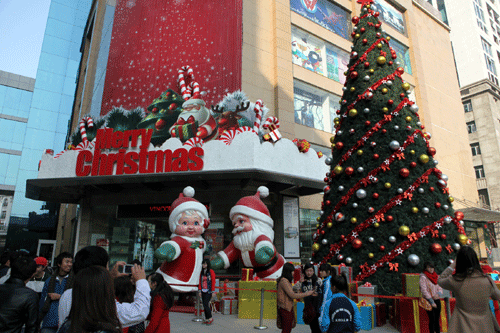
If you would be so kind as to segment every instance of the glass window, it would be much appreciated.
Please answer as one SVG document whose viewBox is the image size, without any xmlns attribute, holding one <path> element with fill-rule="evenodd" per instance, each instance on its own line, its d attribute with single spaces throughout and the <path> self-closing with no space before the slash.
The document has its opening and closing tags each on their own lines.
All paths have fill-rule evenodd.
<svg viewBox="0 0 500 333">
<path fill-rule="evenodd" d="M 490 56 L 492 56 L 491 45 L 482 38 L 481 37 L 482 47 L 485 52 L 486 53 Z"/>
<path fill-rule="evenodd" d="M 474 167 L 475 171 L 475 174 L 477 179 L 482 178 L 486 177 L 485 176 L 485 174 L 484 169 L 482 165 L 478 166 L 476 166 Z"/>
<path fill-rule="evenodd" d="M 472 154 L 473 156 L 480 155 L 481 153 L 480 147 L 479 143 L 472 143 L 471 145 L 470 143 Z"/>
<path fill-rule="evenodd" d="M 405 34 L 405 24 L 402 12 L 397 9 L 386 1 L 384 0 L 375 0 L 374 4 L 372 4 L 372 8 L 380 13 L 379 19 L 380 19 L 387 24 L 402 34 Z"/>
<path fill-rule="evenodd" d="M 67 40 L 72 41 L 73 25 L 71 24 L 66 23 L 56 19 L 49 17 L 47 21 L 46 30 L 45 29 L 45 34 L 54 36 Z M 83 34 L 80 34 L 79 39 L 81 40 Z"/>
<path fill-rule="evenodd" d="M 302 263 L 309 263 L 312 255 L 312 249 L 313 239 L 312 235 L 314 234 L 316 230 L 317 218 L 321 215 L 319 210 L 303 209 L 299 209 L 299 217 L 300 239 L 301 259 Z"/>
<path fill-rule="evenodd" d="M 35 83 L 35 89 L 41 89 L 57 93 L 59 93 L 63 90 L 64 80 L 64 75 L 60 75 L 48 72 L 40 69 L 37 73 L 37 77 Z"/>
<path fill-rule="evenodd" d="M 293 63 L 309 70 L 327 77 L 343 84 L 345 83 L 345 77 L 344 73 L 347 69 L 349 61 L 349 53 L 335 46 L 315 37 L 304 31 L 296 27 L 292 27 L 292 59 Z"/>
<path fill-rule="evenodd" d="M 396 62 L 400 62 L 406 73 L 407 73 L 412 76 L 412 69 L 411 65 L 410 58 L 409 48 L 391 37 L 391 39 L 389 43 L 392 48 L 393 48 L 397 55 L 397 57 Z"/>
<path fill-rule="evenodd" d="M 0 219 L 5 219 L 6 217 L 6 211 L 2 211 L 0 217 Z"/>
<path fill-rule="evenodd" d="M 468 100 L 463 102 L 464 110 L 465 112 L 469 112 L 473 111 L 471 100 Z"/>
<path fill-rule="evenodd" d="M 308 1 L 300 0 L 290 0 L 290 6 L 291 10 L 304 17 L 320 25 L 326 29 L 333 32 L 346 39 L 349 39 L 350 27 L 350 13 L 329 1 L 325 0 Z"/>
<path fill-rule="evenodd" d="M 294 81 L 294 99 L 295 123 L 303 125 L 331 133 L 334 133 L 335 129 L 333 125 L 334 118 L 337 116 L 336 112 L 340 107 L 338 101 L 340 97 L 298 81 Z"/>
<path fill-rule="evenodd" d="M 469 134 L 473 133 L 477 131 L 475 121 L 470 121 L 472 122 L 467 122 L 467 126 L 468 132 Z"/>
<path fill-rule="evenodd" d="M 43 90 L 36 90 L 33 95 L 32 102 L 32 108 L 52 111 L 57 112 L 59 108 L 61 99 L 61 94 L 47 91 Z"/>
</svg>

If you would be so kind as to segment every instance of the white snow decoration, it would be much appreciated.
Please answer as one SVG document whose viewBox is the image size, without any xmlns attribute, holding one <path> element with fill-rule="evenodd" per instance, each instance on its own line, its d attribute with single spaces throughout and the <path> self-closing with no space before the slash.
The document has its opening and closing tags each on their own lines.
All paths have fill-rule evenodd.
<svg viewBox="0 0 500 333">
<path fill-rule="evenodd" d="M 192 197 L 190 198 L 194 197 L 195 193 L 195 191 L 193 187 L 189 186 L 185 187 L 183 191 L 183 195 L 186 197 Z"/>
<path fill-rule="evenodd" d="M 265 198 L 269 196 L 269 189 L 265 186 L 261 186 L 257 189 L 257 193 L 258 191 L 261 198 Z"/>
</svg>

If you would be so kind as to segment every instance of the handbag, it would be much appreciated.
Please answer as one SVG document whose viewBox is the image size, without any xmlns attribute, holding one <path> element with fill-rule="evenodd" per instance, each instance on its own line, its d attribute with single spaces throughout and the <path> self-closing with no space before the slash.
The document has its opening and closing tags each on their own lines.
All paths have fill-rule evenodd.
<svg viewBox="0 0 500 333">
<path fill-rule="evenodd" d="M 418 300 L 418 305 L 423 308 L 423 309 L 427 311 L 431 311 L 432 309 L 432 307 L 430 303 L 424 297 L 420 297 L 419 302 Z"/>
<path fill-rule="evenodd" d="M 316 310 L 314 305 L 313 302 L 309 302 L 307 306 L 305 306 L 303 310 L 303 314 L 302 319 L 303 319 L 304 323 L 308 325 L 312 323 L 316 317 Z"/>
</svg>

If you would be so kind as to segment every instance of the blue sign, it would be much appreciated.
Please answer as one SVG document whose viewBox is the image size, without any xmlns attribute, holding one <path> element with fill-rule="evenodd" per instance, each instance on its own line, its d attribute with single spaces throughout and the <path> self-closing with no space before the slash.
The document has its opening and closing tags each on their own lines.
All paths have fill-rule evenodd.
<svg viewBox="0 0 500 333">
<path fill-rule="evenodd" d="M 339 35 L 345 39 L 349 39 L 349 27 L 350 17 L 349 13 L 340 7 L 326 0 L 290 0 L 290 4 L 291 10 L 304 17 Z"/>
</svg>

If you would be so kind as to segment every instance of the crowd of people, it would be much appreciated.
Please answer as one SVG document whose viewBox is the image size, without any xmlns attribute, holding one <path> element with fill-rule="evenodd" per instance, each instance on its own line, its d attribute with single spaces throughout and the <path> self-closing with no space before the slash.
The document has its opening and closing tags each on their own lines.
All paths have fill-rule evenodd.
<svg viewBox="0 0 500 333">
<path fill-rule="evenodd" d="M 161 274 L 153 273 L 147 276 L 141 264 L 134 264 L 130 274 L 121 272 L 124 262 L 118 262 L 109 270 L 109 255 L 102 247 L 90 246 L 77 252 L 74 257 L 68 252 L 60 253 L 54 261 L 54 267 L 50 268 L 47 259 L 40 257 L 34 258 L 24 251 L 6 252 L 0 257 L 0 332 L 15 333 L 19 332 L 64 333 L 70 332 L 121 333 L 149 333 L 170 332 L 169 312 L 174 303 L 174 292 Z M 500 326 L 489 308 L 489 298 L 500 300 L 500 291 L 489 275 L 484 273 L 475 252 L 471 247 L 464 246 L 458 251 L 456 259 L 439 275 L 435 272 L 433 262 L 425 262 L 419 282 L 423 297 L 428 303 L 429 332 L 440 332 L 439 319 L 443 288 L 452 291 L 456 299 L 456 305 L 449 323 L 448 332 L 500 332 Z M 304 299 L 303 321 L 310 326 L 311 332 L 358 332 L 361 326 L 361 317 L 358 307 L 348 296 L 348 283 L 345 275 L 340 275 L 328 264 L 320 264 L 317 277 L 312 263 L 304 265 L 300 281 L 292 285 L 294 268 L 291 263 L 284 263 L 281 276 L 277 280 L 277 326 L 285 333 L 291 332 L 297 320 L 293 308 L 293 299 Z M 205 309 L 205 324 L 211 324 L 213 320 L 209 304 L 215 293 L 215 275 L 208 260 L 204 260 L 198 289 Z"/>
</svg>

